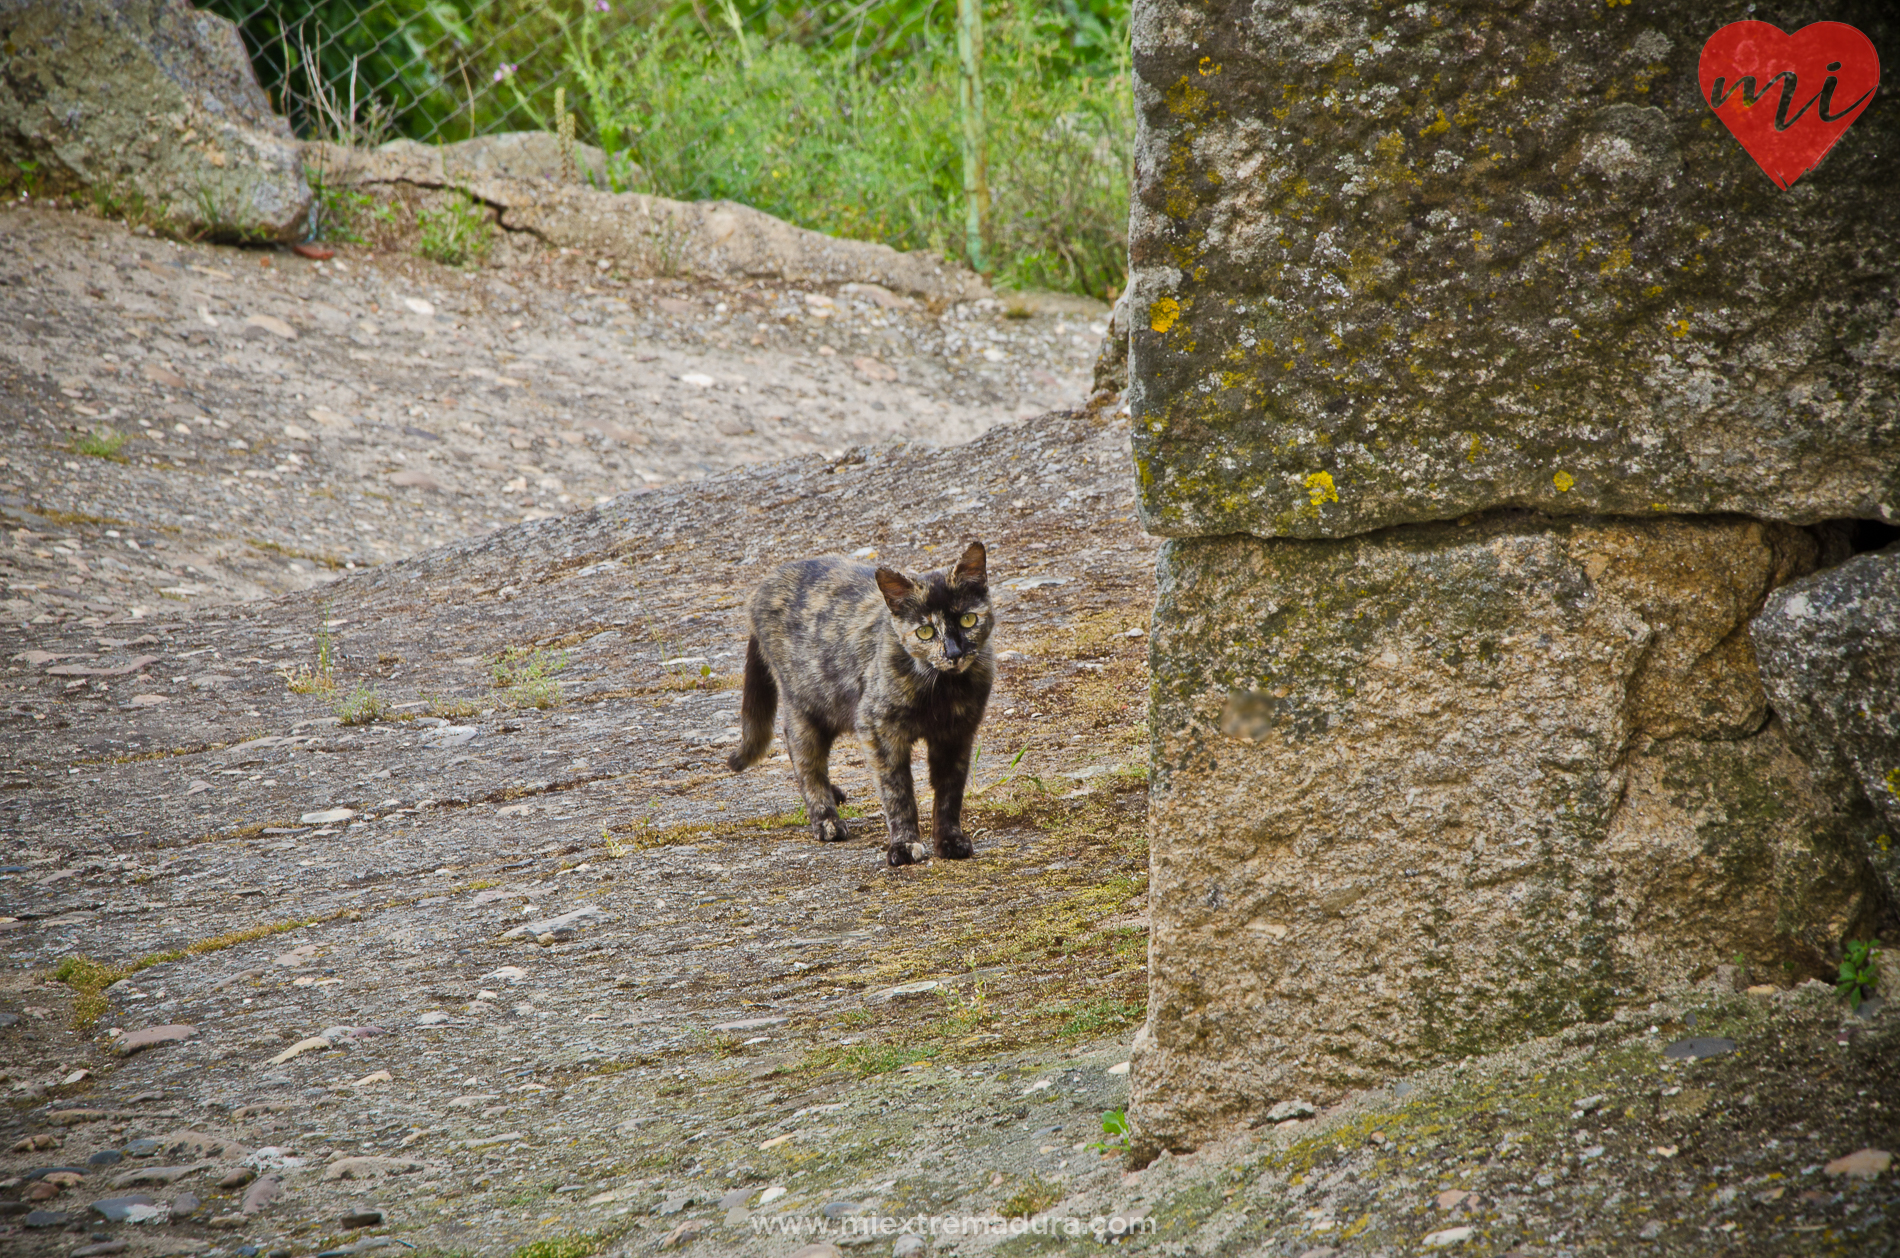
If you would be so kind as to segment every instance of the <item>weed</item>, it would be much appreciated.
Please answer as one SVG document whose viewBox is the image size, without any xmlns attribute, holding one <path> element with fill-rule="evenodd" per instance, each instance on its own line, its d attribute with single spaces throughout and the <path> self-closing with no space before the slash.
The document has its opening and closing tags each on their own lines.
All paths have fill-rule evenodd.
<svg viewBox="0 0 1900 1258">
<path fill-rule="evenodd" d="M 842 1055 L 841 1063 L 859 1075 L 867 1077 L 872 1075 L 892 1072 L 931 1053 L 894 1044 L 861 1044 L 848 1047 Z"/>
<path fill-rule="evenodd" d="M 619 860 L 626 856 L 631 849 L 612 834 L 611 830 L 604 827 L 601 832 L 601 838 L 607 849 L 607 854 L 610 859 Z"/>
<path fill-rule="evenodd" d="M 741 675 L 736 673 L 723 675 L 715 673 L 709 665 L 703 665 L 695 672 L 670 672 L 663 675 L 659 688 L 664 691 L 714 690 L 737 688 L 741 683 Z"/>
<path fill-rule="evenodd" d="M 1837 990 L 1854 1011 L 1858 1011 L 1862 1002 L 1878 984 L 1879 974 L 1877 962 L 1881 955 L 1881 943 L 1877 939 L 1865 941 L 1848 941 L 1845 945 L 1845 954 L 1840 965 Z"/>
<path fill-rule="evenodd" d="M 1004 776 L 991 783 L 968 791 L 967 795 L 979 797 L 994 789 L 1000 789 L 1017 780 L 1029 782 L 1045 795 L 1050 792 L 1040 777 L 1027 771 L 1015 772 L 1025 757 L 1029 747 L 1025 746 L 1017 752 L 1005 768 Z M 982 753 L 980 743 L 973 751 L 970 773 L 973 778 Z"/>
<path fill-rule="evenodd" d="M 425 697 L 424 715 L 447 720 L 455 720 L 472 718 L 478 716 L 481 710 L 478 704 L 465 699 L 431 695 Z"/>
<path fill-rule="evenodd" d="M 330 605 L 325 603 L 321 611 L 315 636 L 316 658 L 313 668 L 296 665 L 280 670 L 279 675 L 294 694 L 332 693 L 335 688 L 334 668 L 337 651 L 335 641 L 330 629 Z"/>
<path fill-rule="evenodd" d="M 999 1208 L 1004 1218 L 1030 1218 L 1056 1204 L 1065 1195 L 1063 1187 L 1058 1183 L 1046 1180 L 1032 1173 L 1013 1194 Z"/>
<path fill-rule="evenodd" d="M 254 242 L 264 239 L 256 229 L 244 222 L 241 196 L 221 177 L 215 183 L 201 179 L 192 190 L 191 200 L 195 210 L 195 221 L 177 223 L 173 225 L 180 234 L 208 241 L 233 244 Z"/>
<path fill-rule="evenodd" d="M 565 78 L 582 85 L 584 118 L 601 148 L 631 155 L 660 194 L 684 201 L 732 199 L 828 234 L 939 252 L 963 244 L 963 193 L 958 159 L 957 58 L 948 32 L 926 21 L 903 37 L 904 54 L 881 61 L 857 41 L 786 40 L 761 48 L 742 40 L 709 40 L 682 25 L 628 23 L 609 30 L 589 9 L 570 30 Z M 985 63 L 995 260 L 1001 281 L 1015 288 L 1055 287 L 1109 297 L 1124 281 L 1134 118 L 1124 8 L 1099 35 L 1100 57 L 1077 58 L 1078 34 L 1041 5 L 1007 7 Z M 543 116 L 508 78 L 519 108 Z"/>
<path fill-rule="evenodd" d="M 368 724 L 386 716 L 390 710 L 387 701 L 380 696 L 372 685 L 360 682 L 353 692 L 337 704 L 334 710 L 342 725 L 349 726 Z"/>
<path fill-rule="evenodd" d="M 152 226 L 154 217 L 143 193 L 133 189 L 126 189 L 102 182 L 93 184 L 88 190 L 96 213 L 102 218 L 123 221 L 132 226 Z"/>
<path fill-rule="evenodd" d="M 47 980 L 63 983 L 76 991 L 75 1022 L 82 1029 L 89 1028 L 110 1007 L 104 993 L 113 984 L 152 966 L 215 952 L 273 935 L 313 925 L 342 914 L 332 914 L 323 919 L 286 921 L 244 928 L 195 942 L 181 949 L 149 954 L 122 965 L 109 965 L 82 955 L 69 955 L 44 976 Z"/>
<path fill-rule="evenodd" d="M 627 1225 L 623 1224 L 600 1232 L 578 1233 L 531 1242 L 515 1250 L 511 1258 L 589 1258 L 610 1243 L 626 1230 Z"/>
<path fill-rule="evenodd" d="M 1104 1112 L 1101 1118 L 1101 1130 L 1108 1139 L 1091 1143 L 1088 1148 L 1101 1153 L 1123 1153 L 1129 1148 L 1132 1129 L 1123 1110 L 1117 1109 Z"/>
<path fill-rule="evenodd" d="M 306 176 L 314 194 L 310 210 L 309 229 L 310 239 L 353 244 L 368 243 L 360 229 L 377 204 L 372 195 L 333 183 L 319 167 L 308 167 Z"/>
<path fill-rule="evenodd" d="M 1057 1032 L 1059 1039 L 1092 1036 L 1134 1025 L 1145 1016 L 1146 1006 L 1143 1002 L 1105 998 L 1053 1008 L 1046 1011 L 1049 1016 L 1061 1019 Z"/>
<path fill-rule="evenodd" d="M 494 228 L 486 209 L 464 193 L 456 192 L 439 208 L 422 210 L 418 215 L 419 237 L 416 250 L 425 258 L 452 267 L 474 266 L 485 257 L 494 244 Z"/>
<path fill-rule="evenodd" d="M 29 160 L 16 160 L 13 164 L 12 177 L 5 180 L 5 185 L 8 191 L 18 190 L 23 196 L 30 197 L 38 195 L 43 187 L 44 181 L 40 162 Z"/>
<path fill-rule="evenodd" d="M 569 660 L 566 652 L 551 653 L 540 649 L 508 648 L 491 660 L 491 671 L 495 686 L 503 691 L 500 701 L 508 707 L 545 709 L 560 703 L 561 693 L 554 676 L 565 669 Z"/>
<path fill-rule="evenodd" d="M 104 429 L 97 432 L 82 433 L 74 437 L 70 444 L 71 451 L 76 454 L 114 461 L 124 461 L 120 454 L 120 450 L 128 439 L 127 435 Z"/>
</svg>

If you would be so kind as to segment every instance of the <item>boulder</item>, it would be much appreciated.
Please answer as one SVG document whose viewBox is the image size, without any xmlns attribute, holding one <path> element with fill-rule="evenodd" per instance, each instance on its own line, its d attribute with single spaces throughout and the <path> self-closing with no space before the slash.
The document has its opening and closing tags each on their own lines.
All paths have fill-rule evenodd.
<svg viewBox="0 0 1900 1258">
<path fill-rule="evenodd" d="M 0 162 L 36 164 L 35 176 L 49 190 L 89 189 L 98 198 L 136 212 L 138 204 L 180 229 L 206 237 L 296 239 L 302 232 L 312 195 L 289 126 L 270 109 L 233 23 L 177 0 L 0 0 L 0 43 L 7 51 L 6 73 L 0 76 Z"/>
<path fill-rule="evenodd" d="M 1746 629 L 1770 591 L 1814 567 L 1819 546 L 1807 530 L 1737 518 L 1638 520 L 1497 512 L 1464 524 L 1409 525 L 1339 541 L 1264 540 L 1243 535 L 1170 541 L 1162 548 L 1151 651 L 1152 714 L 1150 1015 L 1133 1051 L 1131 1119 L 1149 1143 L 1189 1148 L 1230 1128 L 1270 1120 L 1276 1099 L 1301 1095 L 1321 1104 L 1419 1068 L 1609 1016 L 1744 953 L 1757 969 L 1813 974 L 1878 895 L 1859 856 L 1869 810 L 1820 784 L 1768 708 Z"/>
<path fill-rule="evenodd" d="M 768 277 L 787 284 L 866 284 L 935 301 L 975 300 L 992 295 L 981 276 L 928 251 L 901 252 L 883 244 L 831 237 L 784 221 L 751 207 L 729 201 L 683 202 L 638 191 L 616 192 L 552 177 L 543 164 L 548 148 L 523 141 L 510 148 L 485 147 L 478 141 L 438 149 L 402 140 L 366 152 L 329 145 L 305 145 L 306 160 L 337 185 L 364 188 L 401 184 L 428 189 L 455 189 L 495 209 L 500 227 L 533 235 L 547 245 L 618 260 L 630 269 L 653 276 L 682 274 L 731 279 Z M 601 161 L 598 151 L 577 146 L 577 164 Z"/>
<path fill-rule="evenodd" d="M 1143 521 L 1168 536 L 1335 537 L 1510 505 L 1559 514 L 1741 513 L 1800 524 L 1841 517 L 1900 519 L 1900 196 L 1900 111 L 1874 104 L 1791 192 L 1776 188 L 1702 101 L 1696 72 L 1702 41 L 1727 19 L 1695 0 L 1605 6 L 1600 0 L 1450 8 L 1369 0 L 1246 6 L 1147 0 L 1135 7 L 1134 63 L 1139 132 L 1131 230 L 1131 402 Z M 1879 47 L 1900 47 L 1900 19 L 1889 5 L 1833 5 L 1825 16 L 1859 26 Z"/>
<path fill-rule="evenodd" d="M 1890 900 L 1900 904 L 1900 546 L 1878 552 L 1862 554 L 1777 590 L 1750 629 L 1769 701 L 1802 747 L 1844 791 L 1864 796 L 1880 817 L 1864 852 L 1883 880 Z"/>
</svg>

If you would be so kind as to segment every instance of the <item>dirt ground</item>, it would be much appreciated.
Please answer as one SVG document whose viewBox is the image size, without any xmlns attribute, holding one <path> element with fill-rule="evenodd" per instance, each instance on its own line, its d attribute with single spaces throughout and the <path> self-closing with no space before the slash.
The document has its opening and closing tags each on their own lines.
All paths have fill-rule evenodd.
<svg viewBox="0 0 1900 1258">
<path fill-rule="evenodd" d="M 1508 1052 L 1349 1095 L 1300 1098 L 1280 1125 L 1138 1167 L 1102 1120 L 1125 1104 L 1127 1049 L 1146 1008 L 1145 649 L 1156 542 L 1138 531 L 1119 407 L 1023 414 L 1080 398 L 1094 344 L 1085 313 L 894 309 L 873 300 L 634 282 L 612 290 L 558 257 L 506 283 L 363 251 L 321 271 L 287 254 L 174 245 L 80 216 L 2 210 L 6 551 L 0 877 L 0 1241 L 20 1254 L 286 1256 L 413 1250 L 444 1254 L 915 1254 L 1099 1250 L 1329 1258 L 1428 1253 L 1861 1255 L 1896 1252 L 1894 1173 L 1872 1152 L 1895 1147 L 1897 1016 L 1878 1005 L 1855 1017 L 1819 985 L 1769 995 L 1699 990 Z M 731 776 L 744 595 L 773 561 L 829 550 L 928 567 L 980 536 L 990 547 L 1003 655 L 969 812 L 976 858 L 890 870 L 860 753 L 838 753 L 857 828 L 845 844 L 810 839 L 783 759 Z M 108 450 L 93 425 L 141 435 Z"/>
<path fill-rule="evenodd" d="M 221 602 L 307 587 L 325 576 L 645 488 L 689 483 L 737 466 L 814 452 L 833 458 L 864 442 L 959 443 L 997 424 L 1084 400 L 1108 309 L 1085 299 L 1041 293 L 934 308 L 870 285 L 826 291 L 623 277 L 591 261 L 510 237 L 494 265 L 468 271 L 346 245 L 327 263 L 286 252 L 183 245 L 77 213 L 11 205 L 0 211 L 0 373 L 10 442 L 0 461 L 0 504 L 23 521 L 115 529 L 100 557 L 9 555 L 20 578 L 0 615 L 100 612 Z M 75 453 L 75 444 L 105 431 L 122 438 L 109 459 Z"/>
</svg>

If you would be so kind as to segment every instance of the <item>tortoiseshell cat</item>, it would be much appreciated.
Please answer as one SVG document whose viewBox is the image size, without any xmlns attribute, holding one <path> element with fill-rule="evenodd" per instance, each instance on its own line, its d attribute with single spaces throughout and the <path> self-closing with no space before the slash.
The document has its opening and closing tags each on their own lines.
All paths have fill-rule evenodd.
<svg viewBox="0 0 1900 1258">
<path fill-rule="evenodd" d="M 973 742 L 993 685 L 994 661 L 989 639 L 995 625 L 986 583 L 986 550 L 972 542 L 954 568 L 911 579 L 894 570 L 831 557 L 794 561 L 773 571 L 747 604 L 750 627 L 741 708 L 742 742 L 727 764 L 736 773 L 759 761 L 770 744 L 774 714 L 782 697 L 785 704 L 785 740 L 814 834 L 823 842 L 847 837 L 836 808 L 846 797 L 828 778 L 828 757 L 836 736 L 854 729 L 869 752 L 889 830 L 888 860 L 893 867 L 922 861 L 928 855 L 921 841 L 910 759 L 914 742 L 925 741 L 934 796 L 933 841 L 936 856 L 960 860 L 974 853 L 959 825 Z"/>
</svg>

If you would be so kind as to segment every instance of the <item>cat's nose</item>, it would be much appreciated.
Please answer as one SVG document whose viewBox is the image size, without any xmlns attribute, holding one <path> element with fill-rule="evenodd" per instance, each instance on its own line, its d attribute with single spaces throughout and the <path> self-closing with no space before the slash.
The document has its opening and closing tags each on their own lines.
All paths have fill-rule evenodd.
<svg viewBox="0 0 1900 1258">
<path fill-rule="evenodd" d="M 946 637 L 944 641 L 944 654 L 946 659 L 953 661 L 967 653 L 968 648 L 964 645 L 951 638 Z"/>
</svg>

